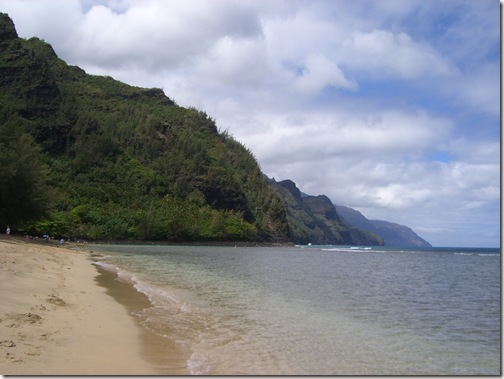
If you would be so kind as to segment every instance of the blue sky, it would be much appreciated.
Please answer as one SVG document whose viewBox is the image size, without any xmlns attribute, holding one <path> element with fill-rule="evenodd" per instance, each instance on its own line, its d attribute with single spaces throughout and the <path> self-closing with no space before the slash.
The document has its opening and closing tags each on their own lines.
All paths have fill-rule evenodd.
<svg viewBox="0 0 504 379">
<path fill-rule="evenodd" d="M 362 212 L 369 219 L 380 219 L 407 225 L 435 246 L 500 246 L 500 3 L 496 0 L 204 0 L 0 0 L 0 10 L 12 16 L 21 37 L 39 36 L 51 44 L 61 58 L 93 74 L 108 75 L 132 85 L 163 88 L 166 94 L 180 105 L 196 107 L 208 113 L 222 130 L 227 130 L 254 153 L 265 174 L 278 180 L 291 179 L 307 194 L 326 194 L 336 204 L 349 206 Z"/>
</svg>

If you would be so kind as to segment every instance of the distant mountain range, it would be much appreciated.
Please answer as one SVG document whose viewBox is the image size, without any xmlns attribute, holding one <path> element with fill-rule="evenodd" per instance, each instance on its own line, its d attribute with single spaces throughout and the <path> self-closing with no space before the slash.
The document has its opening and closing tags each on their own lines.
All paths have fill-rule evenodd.
<svg viewBox="0 0 504 379">
<path fill-rule="evenodd" d="M 301 244 L 335 244 L 381 246 L 428 247 L 432 246 L 407 227 L 399 224 L 378 220 L 369 220 L 359 212 L 351 208 L 333 204 L 326 195 L 313 196 L 302 193 L 291 179 L 278 182 L 270 178 L 270 184 L 277 190 L 285 204 L 291 237 L 294 243 Z"/>
<path fill-rule="evenodd" d="M 271 178 L 270 184 L 277 190 L 285 205 L 291 240 L 297 244 L 327 244 L 350 245 L 369 245 L 373 246 L 385 244 L 382 238 L 372 233 L 363 231 L 345 224 L 338 214 L 334 206 L 328 197 L 323 195 L 319 196 L 302 196 L 301 192 L 293 181 L 289 180 L 278 182 Z"/>
<path fill-rule="evenodd" d="M 431 247 L 431 244 L 420 237 L 411 229 L 409 227 L 395 223 L 379 220 L 369 220 L 359 212 L 346 206 L 336 205 L 335 208 L 340 216 L 346 224 L 356 228 L 376 234 L 384 239 L 384 244 L 388 246 L 422 247 Z"/>
</svg>

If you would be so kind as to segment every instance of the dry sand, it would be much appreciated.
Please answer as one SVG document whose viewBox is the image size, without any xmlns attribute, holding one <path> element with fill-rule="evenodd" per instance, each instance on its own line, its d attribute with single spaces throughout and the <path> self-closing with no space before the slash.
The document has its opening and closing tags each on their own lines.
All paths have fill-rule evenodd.
<svg viewBox="0 0 504 379">
<path fill-rule="evenodd" d="M 0 375 L 150 375 L 160 373 L 145 355 L 145 336 L 125 307 L 108 295 L 107 290 L 96 282 L 98 271 L 92 264 L 88 253 L 71 250 L 50 245 L 26 243 L 22 240 L 0 238 Z"/>
</svg>

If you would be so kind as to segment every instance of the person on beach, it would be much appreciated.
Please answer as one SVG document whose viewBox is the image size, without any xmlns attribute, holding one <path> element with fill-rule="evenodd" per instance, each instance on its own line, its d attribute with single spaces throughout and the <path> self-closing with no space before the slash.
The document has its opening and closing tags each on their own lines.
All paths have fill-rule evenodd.
<svg viewBox="0 0 504 379">
<path fill-rule="evenodd" d="M 6 231 L 6 235 L 9 236 L 10 236 L 10 228 L 11 227 L 7 226 Z"/>
</svg>

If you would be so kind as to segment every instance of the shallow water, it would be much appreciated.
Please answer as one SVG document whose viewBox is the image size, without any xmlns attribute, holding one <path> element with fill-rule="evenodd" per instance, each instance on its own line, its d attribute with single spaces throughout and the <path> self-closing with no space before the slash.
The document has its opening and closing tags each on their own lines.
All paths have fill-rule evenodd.
<svg viewBox="0 0 504 379">
<path fill-rule="evenodd" d="M 147 295 L 151 305 L 133 314 L 144 328 L 175 343 L 187 356 L 187 370 L 191 374 L 379 375 L 500 375 L 500 251 L 496 249 L 428 249 L 418 250 L 321 246 L 286 248 L 256 248 L 98 245 L 92 248 L 105 254 L 98 264 L 118 273 L 120 279 L 134 285 L 137 290 Z"/>
</svg>

